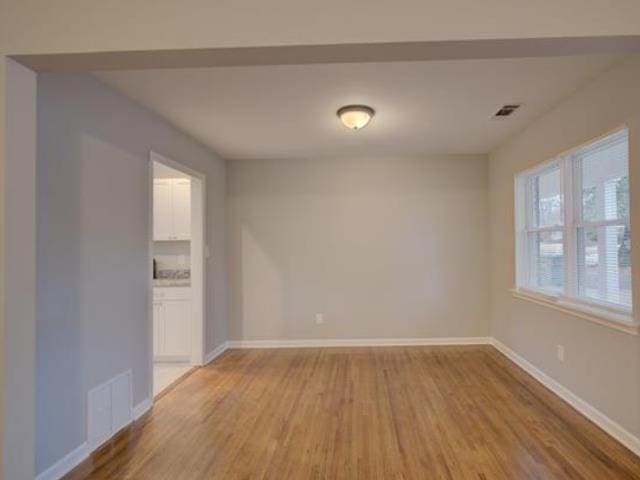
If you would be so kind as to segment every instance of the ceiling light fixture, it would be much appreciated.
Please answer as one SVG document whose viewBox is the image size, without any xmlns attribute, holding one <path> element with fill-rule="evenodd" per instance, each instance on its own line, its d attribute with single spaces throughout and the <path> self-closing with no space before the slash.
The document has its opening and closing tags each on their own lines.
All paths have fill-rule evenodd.
<svg viewBox="0 0 640 480">
<path fill-rule="evenodd" d="M 356 131 L 365 127 L 376 112 L 371 107 L 363 105 L 346 105 L 337 110 L 337 115 L 345 126 L 350 129 Z"/>
</svg>

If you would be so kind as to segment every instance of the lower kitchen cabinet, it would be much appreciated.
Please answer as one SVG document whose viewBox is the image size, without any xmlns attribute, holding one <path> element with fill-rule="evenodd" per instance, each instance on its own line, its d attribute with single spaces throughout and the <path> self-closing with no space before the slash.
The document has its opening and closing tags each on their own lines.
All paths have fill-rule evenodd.
<svg viewBox="0 0 640 480">
<path fill-rule="evenodd" d="M 164 287 L 166 288 L 154 288 L 153 318 L 154 332 L 154 359 L 159 360 L 189 360 L 191 353 L 191 300 L 188 295 L 188 288 L 178 288 Z"/>
</svg>

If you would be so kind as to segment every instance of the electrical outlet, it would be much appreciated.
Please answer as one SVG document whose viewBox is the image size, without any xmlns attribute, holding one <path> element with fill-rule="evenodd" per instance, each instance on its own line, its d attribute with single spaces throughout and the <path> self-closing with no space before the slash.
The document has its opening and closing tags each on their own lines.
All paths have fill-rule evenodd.
<svg viewBox="0 0 640 480">
<path fill-rule="evenodd" d="M 560 362 L 564 362 L 565 360 L 565 349 L 563 345 L 558 344 L 556 347 L 557 349 L 557 357 Z"/>
<path fill-rule="evenodd" d="M 322 313 L 317 313 L 315 316 L 315 318 L 316 324 L 321 325 L 319 324 L 324 324 L 324 317 Z"/>
</svg>

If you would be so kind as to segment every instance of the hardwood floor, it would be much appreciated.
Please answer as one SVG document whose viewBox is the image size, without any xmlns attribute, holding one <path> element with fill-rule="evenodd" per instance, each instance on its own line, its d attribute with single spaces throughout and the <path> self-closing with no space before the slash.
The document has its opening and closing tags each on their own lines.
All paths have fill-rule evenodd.
<svg viewBox="0 0 640 480">
<path fill-rule="evenodd" d="M 152 411 L 68 475 L 66 479 L 280 479 L 477 479 L 640 479 L 640 459 L 579 414 L 488 345 L 469 347 L 402 347 L 259 350 L 231 350 L 211 364 L 194 372 L 157 402 Z"/>
</svg>

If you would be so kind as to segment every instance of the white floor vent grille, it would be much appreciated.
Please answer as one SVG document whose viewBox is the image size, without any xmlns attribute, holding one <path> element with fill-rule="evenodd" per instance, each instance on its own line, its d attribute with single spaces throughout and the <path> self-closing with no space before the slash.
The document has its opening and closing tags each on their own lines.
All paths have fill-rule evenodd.
<svg viewBox="0 0 640 480">
<path fill-rule="evenodd" d="M 128 370 L 89 391 L 88 396 L 88 443 L 93 450 L 105 442 L 121 429 L 130 423 L 133 419 L 132 396 L 132 371 Z"/>
</svg>

